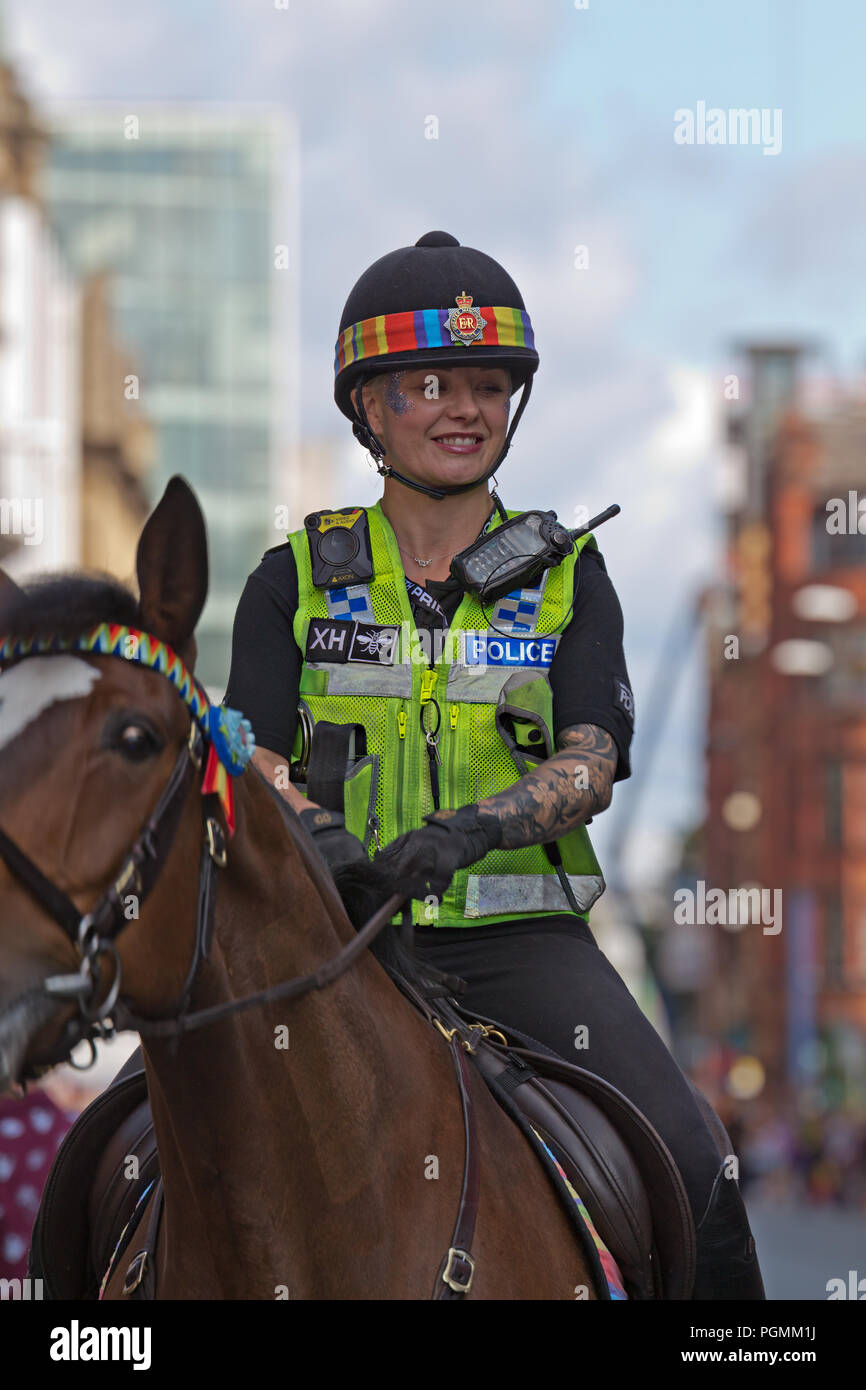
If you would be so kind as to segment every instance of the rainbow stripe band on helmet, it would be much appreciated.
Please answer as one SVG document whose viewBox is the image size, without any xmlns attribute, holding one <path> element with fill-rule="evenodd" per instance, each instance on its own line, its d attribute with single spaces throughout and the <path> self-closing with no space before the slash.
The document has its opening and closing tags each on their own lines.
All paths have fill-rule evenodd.
<svg viewBox="0 0 866 1390">
<path fill-rule="evenodd" d="M 376 316 L 347 327 L 338 338 L 335 351 L 335 375 L 351 364 L 363 359 L 421 349 L 468 346 L 453 340 L 448 324 L 454 309 L 425 309 Z M 534 336 L 529 316 L 525 311 L 507 307 L 480 306 L 472 311 L 486 320 L 481 336 L 476 341 L 478 346 L 499 346 L 535 349 Z"/>
<path fill-rule="evenodd" d="M 141 664 L 167 677 L 186 704 L 223 767 L 234 777 L 244 771 L 254 751 L 255 741 L 250 724 L 240 713 L 225 706 L 212 704 L 203 688 L 172 648 L 149 633 L 118 624 L 103 623 L 72 639 L 54 635 L 0 639 L 0 668 L 31 655 L 75 651 L 116 657 Z"/>
</svg>

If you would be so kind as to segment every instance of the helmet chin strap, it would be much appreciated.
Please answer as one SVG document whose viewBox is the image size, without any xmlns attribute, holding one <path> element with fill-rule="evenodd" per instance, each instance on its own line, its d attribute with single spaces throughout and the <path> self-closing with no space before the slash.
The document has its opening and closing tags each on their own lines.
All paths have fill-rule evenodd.
<svg viewBox="0 0 866 1390">
<path fill-rule="evenodd" d="M 510 448 L 513 436 L 531 392 L 532 378 L 530 374 L 523 387 L 520 401 L 508 431 L 502 450 L 492 466 L 480 477 L 468 483 L 444 487 L 433 487 L 425 485 L 405 476 L 391 466 L 384 463 L 385 449 L 369 424 L 363 401 L 363 388 L 359 391 L 355 409 L 360 421 L 353 426 L 356 437 L 369 451 L 377 461 L 377 467 L 381 476 L 393 478 L 408 487 L 439 500 L 475 489 L 486 482 L 496 471 L 505 458 Z"/>
</svg>

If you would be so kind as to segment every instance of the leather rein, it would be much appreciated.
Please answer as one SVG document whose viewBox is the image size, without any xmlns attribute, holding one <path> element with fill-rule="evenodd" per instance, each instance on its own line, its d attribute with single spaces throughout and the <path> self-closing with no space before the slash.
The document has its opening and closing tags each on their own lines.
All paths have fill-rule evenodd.
<svg viewBox="0 0 866 1390">
<path fill-rule="evenodd" d="M 298 999 L 339 979 L 389 923 L 406 898 L 395 893 L 339 952 L 316 970 L 249 995 L 192 1012 L 188 1009 L 193 985 L 203 960 L 208 960 L 213 936 L 216 884 L 215 871 L 227 863 L 225 832 L 216 814 L 220 798 L 213 793 L 203 794 L 203 829 L 199 871 L 195 941 L 189 970 L 175 1015 L 156 1019 L 139 1017 L 129 1010 L 120 996 L 122 971 L 115 943 L 131 919 L 125 916 L 124 898 L 133 894 L 140 905 L 152 890 L 167 860 L 191 784 L 203 765 L 205 738 L 195 718 L 156 806 L 110 887 L 90 911 L 82 913 L 0 827 L 0 859 L 77 947 L 82 963 L 77 973 L 48 977 L 37 991 L 59 1000 L 77 1000 L 79 1012 L 67 1023 L 50 1066 L 66 1061 L 83 1071 L 96 1061 L 95 1039 L 112 1039 L 118 1031 L 132 1030 L 144 1037 L 178 1037 L 243 1011 L 280 1000 Z M 397 980 L 398 985 L 450 1043 L 461 1097 L 465 1142 L 464 1176 L 452 1245 L 440 1263 L 432 1296 L 435 1300 L 465 1297 L 473 1281 L 474 1263 L 470 1250 L 477 1214 L 480 1179 L 479 1151 L 465 1052 L 473 1052 L 478 1039 L 455 1013 L 443 1007 L 437 1011 L 452 1025 L 448 1030 L 407 981 Z M 163 1194 L 161 1178 L 147 1240 L 155 1247 L 137 1252 L 138 1276 L 124 1291 L 139 1297 L 155 1294 L 155 1249 Z M 102 978 L 100 958 L 107 954 L 114 962 L 114 978 L 103 1002 L 96 1003 Z M 92 1054 L 83 1066 L 71 1061 L 70 1051 L 81 1041 L 88 1042 Z"/>
</svg>

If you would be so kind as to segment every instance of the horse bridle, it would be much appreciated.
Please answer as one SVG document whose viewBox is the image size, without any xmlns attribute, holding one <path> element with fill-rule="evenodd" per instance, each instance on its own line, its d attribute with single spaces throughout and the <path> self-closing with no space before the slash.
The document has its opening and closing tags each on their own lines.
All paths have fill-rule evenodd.
<svg viewBox="0 0 866 1390">
<path fill-rule="evenodd" d="M 218 799 L 213 793 L 203 796 L 203 830 L 198 885 L 195 942 L 190 966 L 175 1014 L 158 1020 L 131 1014 L 120 997 L 122 973 L 115 942 L 132 920 L 125 915 L 125 899 L 133 894 L 139 907 L 157 882 L 169 854 L 192 779 L 203 764 L 204 738 L 197 722 L 191 718 L 189 734 L 155 808 L 127 856 L 118 875 L 95 907 L 84 913 L 55 885 L 1 828 L 0 855 L 15 876 L 75 944 L 82 958 L 78 973 L 50 976 L 39 990 L 58 1000 L 78 1000 L 78 1013 L 69 1021 L 59 1046 L 62 1050 L 50 1064 L 65 1060 L 81 1040 L 91 1044 L 91 1056 L 84 1068 L 95 1061 L 95 1038 L 109 1038 L 128 1027 L 146 1036 L 179 1036 L 238 1012 L 279 999 L 294 998 L 326 986 L 343 974 L 390 921 L 404 900 L 394 894 L 345 947 L 316 971 L 245 997 L 191 1013 L 187 1011 L 193 984 L 203 961 L 209 959 L 213 930 L 215 895 L 214 869 L 227 863 L 225 832 L 215 812 Z M 99 958 L 108 953 L 114 960 L 114 978 L 104 1001 L 96 1005 L 102 974 Z"/>
<path fill-rule="evenodd" d="M 122 975 L 115 942 L 131 919 L 125 915 L 125 905 L 132 894 L 140 905 L 155 885 L 168 856 L 193 775 L 202 765 L 204 738 L 195 720 L 191 720 L 189 734 L 154 810 L 125 859 L 115 880 L 95 906 L 83 914 L 66 894 L 42 872 L 6 832 L 0 829 L 0 855 L 11 871 L 75 945 L 82 959 L 78 973 L 51 976 L 42 983 L 41 992 L 59 1000 L 69 999 L 78 1001 L 78 1013 L 68 1022 L 53 1063 L 70 1059 L 71 1050 L 83 1039 L 91 1044 L 91 1058 L 84 1066 L 90 1066 L 95 1058 L 94 1038 L 111 1038 L 116 1030 L 109 1018 L 119 1000 Z M 185 1004 L 196 970 L 209 948 L 207 929 L 211 915 L 213 865 L 226 862 L 224 835 L 220 821 L 205 808 L 205 841 L 208 851 L 199 879 L 198 918 L 194 956 L 182 998 Z M 100 958 L 107 954 L 113 958 L 115 974 L 109 992 L 100 1005 L 95 1003 L 102 977 Z"/>
<path fill-rule="evenodd" d="M 203 960 L 208 960 L 213 934 L 216 880 L 214 871 L 227 863 L 225 831 L 214 813 L 220 801 L 214 792 L 203 795 L 203 829 L 198 886 L 194 951 L 176 1014 L 158 1019 L 137 1017 L 124 1004 L 120 994 L 123 971 L 115 943 L 131 919 L 125 916 L 123 899 L 133 893 L 139 906 L 155 886 L 171 849 L 191 782 L 202 767 L 205 740 L 196 718 L 191 718 L 189 733 L 151 816 L 124 860 L 120 872 L 94 908 L 83 913 L 0 828 L 0 858 L 76 946 L 82 958 L 79 972 L 48 977 L 38 991 L 58 1000 L 78 1000 L 78 1013 L 69 1020 L 58 1044 L 58 1053 L 45 1067 L 71 1060 L 71 1051 L 81 1040 L 90 1044 L 91 1055 L 82 1070 L 96 1062 L 96 1038 L 111 1039 L 118 1030 L 132 1029 L 143 1036 L 177 1037 L 252 1007 L 298 997 L 327 986 L 344 974 L 389 923 L 405 901 L 405 895 L 394 894 L 339 952 L 316 970 L 239 999 L 188 1013 L 193 984 Z M 479 1039 L 476 1028 L 486 1037 L 489 1031 L 481 1023 L 468 1026 L 441 1001 L 436 1014 L 408 981 L 398 980 L 400 987 L 450 1044 L 461 1098 L 465 1144 L 464 1175 L 452 1244 L 440 1263 L 434 1283 L 434 1300 L 461 1299 L 470 1289 L 475 1269 L 470 1250 L 477 1215 L 480 1180 L 480 1158 L 465 1053 L 474 1051 Z M 96 1003 L 101 980 L 100 956 L 107 954 L 114 960 L 114 977 L 104 1001 Z M 162 1201 L 161 1181 L 152 1233 L 156 1240 Z M 141 1286 L 148 1258 L 142 1258 L 135 1283 L 127 1291 Z"/>
</svg>

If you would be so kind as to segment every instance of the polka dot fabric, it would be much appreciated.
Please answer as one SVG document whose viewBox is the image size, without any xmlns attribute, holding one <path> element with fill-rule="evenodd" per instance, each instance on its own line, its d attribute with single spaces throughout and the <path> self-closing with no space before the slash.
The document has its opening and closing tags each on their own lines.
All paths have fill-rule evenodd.
<svg viewBox="0 0 866 1390">
<path fill-rule="evenodd" d="M 71 1121 L 45 1093 L 36 1090 L 22 1097 L 0 1097 L 0 1278 L 25 1278 L 31 1232 L 44 1186 L 58 1147 L 71 1126 Z"/>
</svg>

